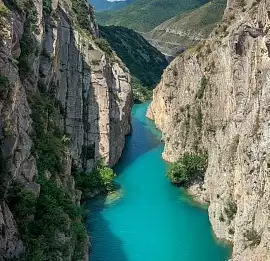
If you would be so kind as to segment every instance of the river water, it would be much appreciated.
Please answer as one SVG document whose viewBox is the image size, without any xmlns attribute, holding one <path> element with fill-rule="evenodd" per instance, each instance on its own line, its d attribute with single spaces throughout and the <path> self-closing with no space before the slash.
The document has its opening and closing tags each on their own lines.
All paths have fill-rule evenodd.
<svg viewBox="0 0 270 261">
<path fill-rule="evenodd" d="M 90 256 L 90 261 L 224 261 L 229 259 L 231 252 L 231 247 L 215 240 L 208 217 L 206 209 L 198 206 L 180 189 L 170 184 L 166 177 L 166 170 L 168 166 L 161 158 L 163 145 L 160 141 L 161 135 L 152 122 L 145 118 L 148 103 L 138 105 L 134 105 L 132 112 L 133 134 L 127 138 L 126 145 L 121 158 L 115 169 L 118 175 L 116 182 L 119 187 L 119 200 L 107 200 L 103 197 L 98 197 L 90 201 L 90 212 L 88 220 L 88 230 L 91 237 L 92 249 Z"/>
</svg>

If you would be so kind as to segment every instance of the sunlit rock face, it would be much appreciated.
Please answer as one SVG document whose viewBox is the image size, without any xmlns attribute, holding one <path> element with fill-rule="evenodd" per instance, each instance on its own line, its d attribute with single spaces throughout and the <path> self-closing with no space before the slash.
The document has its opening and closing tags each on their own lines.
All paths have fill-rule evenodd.
<svg viewBox="0 0 270 261">
<path fill-rule="evenodd" d="M 207 150 L 209 158 L 208 167 L 203 184 L 197 196 L 210 203 L 209 210 L 210 220 L 217 237 L 234 242 L 232 261 L 268 260 L 270 255 L 269 242 L 270 209 L 269 204 L 270 195 L 269 172 L 270 160 L 269 156 L 270 140 L 269 124 L 270 120 L 269 108 L 270 64 L 270 4 L 268 0 L 254 1 L 242 1 L 230 0 L 227 4 L 227 8 L 222 22 L 216 27 L 209 38 L 192 50 L 186 52 L 178 57 L 172 62 L 164 73 L 161 81 L 154 92 L 153 100 L 148 111 L 148 117 L 154 120 L 158 128 L 162 130 L 165 143 L 163 158 L 171 162 L 175 161 L 186 151 L 197 152 L 201 150 Z"/>
</svg>

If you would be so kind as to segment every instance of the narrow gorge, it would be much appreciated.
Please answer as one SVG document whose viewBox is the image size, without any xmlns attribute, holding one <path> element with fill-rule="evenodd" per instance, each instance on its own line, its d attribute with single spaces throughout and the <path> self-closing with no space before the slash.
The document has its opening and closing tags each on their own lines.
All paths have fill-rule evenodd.
<svg viewBox="0 0 270 261">
<path fill-rule="evenodd" d="M 97 17 L 110 26 L 98 26 L 93 6 L 85 0 L 0 0 L 0 261 L 199 261 L 270 261 L 270 104 L 270 0 L 226 0 L 201 1 L 197 0 L 129 0 L 121 2 L 93 1 L 100 10 L 117 10 L 97 13 Z M 119 26 L 128 22 L 127 27 L 146 32 L 160 30 L 171 33 L 171 28 L 185 36 L 175 41 L 176 49 L 184 51 L 169 64 L 164 55 L 145 40 L 138 32 Z M 196 29 L 189 40 L 184 38 L 190 28 Z M 204 30 L 203 37 L 190 39 Z M 208 16 L 208 10 L 217 10 Z M 153 99 L 148 100 L 153 90 Z M 225 14 L 220 21 L 225 6 Z"/>
</svg>

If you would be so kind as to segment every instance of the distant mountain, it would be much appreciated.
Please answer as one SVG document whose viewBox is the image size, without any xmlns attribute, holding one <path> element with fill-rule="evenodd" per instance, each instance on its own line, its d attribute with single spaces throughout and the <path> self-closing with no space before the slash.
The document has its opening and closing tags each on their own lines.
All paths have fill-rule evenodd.
<svg viewBox="0 0 270 261">
<path fill-rule="evenodd" d="M 115 26 L 111 26 L 105 27 L 101 26 L 99 27 L 101 34 L 101 36 L 106 39 L 117 54 L 122 60 L 130 70 L 131 75 L 138 79 L 142 85 L 151 88 L 155 86 L 160 80 L 163 70 L 168 64 L 168 63 L 164 55 L 154 47 L 147 42 L 141 35 L 132 30 L 123 27 Z"/>
<path fill-rule="evenodd" d="M 97 12 L 109 10 L 117 10 L 127 6 L 128 5 L 135 1 L 136 0 L 127 0 L 117 1 L 99 0 L 89 0 L 90 4 L 92 4 Z"/>
<path fill-rule="evenodd" d="M 178 15 L 164 22 L 155 28 L 151 31 L 142 35 L 152 44 L 164 53 L 175 56 L 179 52 L 195 44 L 199 41 L 203 39 L 207 38 L 210 33 L 216 25 L 221 19 L 223 15 L 226 5 L 226 0 L 214 0 L 193 11 Z"/>
<path fill-rule="evenodd" d="M 153 29 L 160 24 L 165 21 L 175 16 L 199 7 L 205 3 L 209 0 L 136 0 L 136 1 L 118 11 L 111 11 L 101 12 L 96 15 L 99 24 L 106 25 L 118 25 L 127 27 L 135 30 L 141 32 L 147 32 Z"/>
</svg>

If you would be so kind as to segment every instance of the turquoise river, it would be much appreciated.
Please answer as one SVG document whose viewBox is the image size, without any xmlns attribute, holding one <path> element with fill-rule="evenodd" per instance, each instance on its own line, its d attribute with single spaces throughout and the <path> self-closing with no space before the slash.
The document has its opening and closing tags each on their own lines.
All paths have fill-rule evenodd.
<svg viewBox="0 0 270 261">
<path fill-rule="evenodd" d="M 120 190 L 120 198 L 113 200 L 106 200 L 102 197 L 98 197 L 90 201 L 90 212 L 87 224 L 92 244 L 92 249 L 90 256 L 90 261 L 224 261 L 229 259 L 231 252 L 231 247 L 215 240 L 208 217 L 206 209 L 196 206 L 188 196 L 178 188 L 170 184 L 166 177 L 167 164 L 161 158 L 163 145 L 160 141 L 160 134 L 152 122 L 146 119 L 145 115 L 148 104 L 146 104 L 134 105 L 132 112 L 133 134 L 128 137 L 120 162 L 116 165 L 115 170 L 118 175 L 116 182 Z"/>
</svg>

